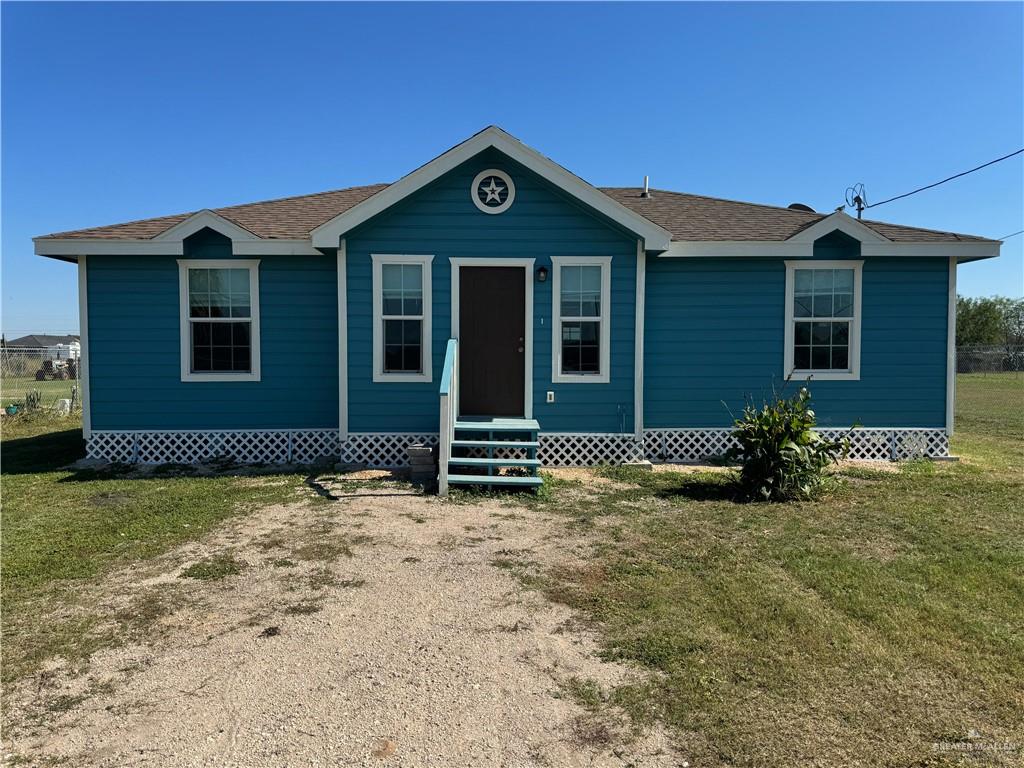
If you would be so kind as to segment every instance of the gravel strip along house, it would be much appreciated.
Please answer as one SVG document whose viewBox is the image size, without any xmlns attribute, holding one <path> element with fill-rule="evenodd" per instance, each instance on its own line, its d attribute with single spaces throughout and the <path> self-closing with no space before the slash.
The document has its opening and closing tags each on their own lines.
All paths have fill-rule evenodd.
<svg viewBox="0 0 1024 768">
<path fill-rule="evenodd" d="M 539 465 L 584 465 L 604 462 L 694 460 L 726 449 L 732 416 L 748 395 L 758 398 L 788 380 L 810 380 L 822 428 L 838 430 L 854 425 L 852 457 L 881 459 L 947 455 L 953 409 L 956 264 L 999 255 L 1000 241 L 815 212 L 804 206 L 781 208 L 653 189 L 596 187 L 492 125 L 395 182 L 213 209 L 37 237 L 36 254 L 78 263 L 82 334 L 84 430 L 90 456 L 123 462 L 190 462 L 221 455 L 247 462 L 303 462 L 326 456 L 373 466 L 402 465 L 414 443 L 436 449 L 441 492 L 451 483 L 536 485 Z"/>
</svg>

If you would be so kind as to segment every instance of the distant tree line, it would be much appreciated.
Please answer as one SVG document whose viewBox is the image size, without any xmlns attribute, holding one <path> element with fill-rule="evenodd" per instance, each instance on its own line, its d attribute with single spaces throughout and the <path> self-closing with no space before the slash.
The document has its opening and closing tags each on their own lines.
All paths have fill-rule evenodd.
<svg viewBox="0 0 1024 768">
<path fill-rule="evenodd" d="M 990 345 L 1010 348 L 1024 345 L 1024 299 L 997 297 L 974 298 L 957 296 L 957 317 L 956 340 L 957 346 Z"/>
</svg>

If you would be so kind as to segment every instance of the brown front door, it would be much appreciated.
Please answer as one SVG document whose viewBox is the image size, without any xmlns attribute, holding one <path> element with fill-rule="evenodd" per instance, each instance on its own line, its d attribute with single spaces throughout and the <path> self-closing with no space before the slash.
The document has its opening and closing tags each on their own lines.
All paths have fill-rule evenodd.
<svg viewBox="0 0 1024 768">
<path fill-rule="evenodd" d="M 525 337 L 525 279 L 523 267 L 472 267 L 462 266 L 459 278 L 459 407 L 461 416 L 524 416 Z"/>
</svg>

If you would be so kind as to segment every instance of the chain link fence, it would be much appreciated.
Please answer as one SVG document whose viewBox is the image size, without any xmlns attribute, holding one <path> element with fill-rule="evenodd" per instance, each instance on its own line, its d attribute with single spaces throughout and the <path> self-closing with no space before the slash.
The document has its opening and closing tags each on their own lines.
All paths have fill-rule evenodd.
<svg viewBox="0 0 1024 768">
<path fill-rule="evenodd" d="M 1006 344 L 1008 345 L 974 346 L 961 346 L 957 348 L 956 368 L 958 373 L 984 374 L 991 373 L 1011 373 L 1021 374 L 1024 370 L 1024 345 Z"/>
<path fill-rule="evenodd" d="M 79 345 L 75 343 L 68 345 L 62 344 L 44 348 L 0 347 L 0 408 L 7 410 L 13 407 L 20 411 L 42 410 L 61 412 L 80 410 L 81 406 L 79 379 Z M 991 346 L 960 346 L 956 352 L 957 373 L 974 374 L 999 374 L 1012 373 L 1024 376 L 1024 345 L 995 345 Z"/>
<path fill-rule="evenodd" d="M 79 379 L 80 346 L 76 343 L 68 345 L 62 344 L 40 348 L 10 347 L 0 348 L 0 406 L 9 413 L 39 410 L 54 411 L 59 413 L 80 410 L 81 406 Z"/>
</svg>

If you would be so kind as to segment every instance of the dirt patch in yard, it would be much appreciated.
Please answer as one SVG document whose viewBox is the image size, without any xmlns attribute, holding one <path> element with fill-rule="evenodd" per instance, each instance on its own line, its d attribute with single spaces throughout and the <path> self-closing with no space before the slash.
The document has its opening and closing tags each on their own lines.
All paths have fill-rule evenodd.
<svg viewBox="0 0 1024 768">
<path fill-rule="evenodd" d="M 138 614 L 139 638 L 116 649 L 95 654 L 81 671 L 57 663 L 8 690 L 4 747 L 12 764 L 66 760 L 76 766 L 189 766 L 344 765 L 461 766 L 676 766 L 682 762 L 659 729 L 640 732 L 613 710 L 591 711 L 566 691 L 579 681 L 606 688 L 621 684 L 635 674 L 624 667 L 599 661 L 594 640 L 566 607 L 549 602 L 528 586 L 550 568 L 581 568 L 591 542 L 534 509 L 498 499 L 448 504 L 375 476 L 370 487 L 359 487 L 348 475 L 340 481 L 317 480 L 338 502 L 271 506 L 244 516 L 205 540 L 110 576 L 85 601 L 105 615 Z M 208 580 L 187 577 L 198 572 L 217 575 Z"/>
</svg>

